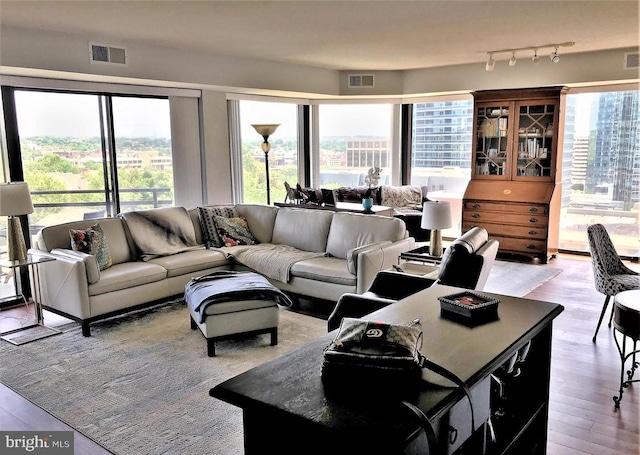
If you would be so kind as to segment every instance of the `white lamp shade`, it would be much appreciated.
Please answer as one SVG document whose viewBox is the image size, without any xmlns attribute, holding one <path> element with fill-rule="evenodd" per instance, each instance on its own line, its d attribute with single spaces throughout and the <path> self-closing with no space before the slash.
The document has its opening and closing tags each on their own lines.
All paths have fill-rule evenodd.
<svg viewBox="0 0 640 455">
<path fill-rule="evenodd" d="M 450 203 L 446 201 L 424 201 L 423 206 L 421 225 L 421 229 L 439 230 L 449 228 L 452 226 Z"/>
<path fill-rule="evenodd" d="M 273 134 L 280 125 L 281 124 L 252 124 L 252 125 L 257 132 L 262 136 L 267 136 L 267 137 Z"/>
<path fill-rule="evenodd" d="M 12 182 L 8 183 L 0 183 L 0 216 L 14 216 L 30 214 L 34 212 L 34 209 L 31 198 L 29 188 L 26 182 Z"/>
</svg>

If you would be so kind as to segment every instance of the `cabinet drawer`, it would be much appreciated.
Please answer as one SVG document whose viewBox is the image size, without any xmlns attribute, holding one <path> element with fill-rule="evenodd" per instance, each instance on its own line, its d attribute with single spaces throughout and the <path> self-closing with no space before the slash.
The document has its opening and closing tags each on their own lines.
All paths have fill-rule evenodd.
<svg viewBox="0 0 640 455">
<path fill-rule="evenodd" d="M 464 202 L 464 208 L 473 211 L 484 211 L 505 212 L 536 215 L 548 215 L 548 205 L 534 204 L 522 204 L 498 202 L 490 202 L 469 200 Z"/>
<path fill-rule="evenodd" d="M 548 226 L 548 216 L 532 215 L 512 213 L 500 213 L 480 211 L 471 211 L 465 210 L 463 213 L 463 222 L 487 223 L 494 222 L 532 226 Z"/>
<path fill-rule="evenodd" d="M 546 243 L 544 240 L 511 238 L 507 237 L 495 237 L 499 242 L 499 249 L 503 251 L 509 251 L 533 253 L 546 253 Z"/>
<path fill-rule="evenodd" d="M 485 228 L 489 234 L 490 237 L 495 236 L 504 236 L 519 237 L 523 238 L 544 240 L 547 236 L 547 226 L 540 225 L 534 226 L 527 226 L 487 223 L 473 223 L 467 221 L 463 223 L 463 232 L 467 231 L 475 225 L 479 225 Z"/>
</svg>

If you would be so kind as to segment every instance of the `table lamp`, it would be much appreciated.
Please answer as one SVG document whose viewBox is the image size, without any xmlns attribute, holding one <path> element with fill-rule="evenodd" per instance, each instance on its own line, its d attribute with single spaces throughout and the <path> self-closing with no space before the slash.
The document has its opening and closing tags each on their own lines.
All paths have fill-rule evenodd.
<svg viewBox="0 0 640 455">
<path fill-rule="evenodd" d="M 27 252 L 20 220 L 19 216 L 33 213 L 34 209 L 31 198 L 29 188 L 26 182 L 10 182 L 0 184 L 0 216 L 8 216 L 7 233 L 8 257 L 10 261 L 27 259 Z"/>
<path fill-rule="evenodd" d="M 450 204 L 445 201 L 424 201 L 423 206 L 421 224 L 421 228 L 431 230 L 430 243 L 430 254 L 437 257 L 442 256 L 443 251 L 442 246 L 442 241 L 441 230 L 452 227 Z"/>
</svg>

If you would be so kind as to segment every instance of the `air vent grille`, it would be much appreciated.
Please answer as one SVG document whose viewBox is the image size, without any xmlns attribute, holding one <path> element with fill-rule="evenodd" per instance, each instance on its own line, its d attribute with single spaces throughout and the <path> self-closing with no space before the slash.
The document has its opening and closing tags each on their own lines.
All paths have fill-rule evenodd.
<svg viewBox="0 0 640 455">
<path fill-rule="evenodd" d="M 90 61 L 93 63 L 127 65 L 126 48 L 118 47 L 106 44 L 93 43 L 89 43 L 89 51 Z"/>
<path fill-rule="evenodd" d="M 374 88 L 375 84 L 374 74 L 348 74 L 348 88 Z"/>
<path fill-rule="evenodd" d="M 624 68 L 625 70 L 632 69 L 636 69 L 640 68 L 640 53 L 634 52 L 636 53 L 625 53 L 624 58 Z"/>
</svg>

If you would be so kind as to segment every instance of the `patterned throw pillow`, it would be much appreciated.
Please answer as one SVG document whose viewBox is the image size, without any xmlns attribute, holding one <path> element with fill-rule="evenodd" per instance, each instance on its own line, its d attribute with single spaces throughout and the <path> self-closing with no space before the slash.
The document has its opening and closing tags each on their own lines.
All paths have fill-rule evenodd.
<svg viewBox="0 0 640 455">
<path fill-rule="evenodd" d="M 237 217 L 229 218 L 222 216 L 214 215 L 213 218 L 219 235 L 223 242 L 224 246 L 251 245 L 259 243 L 251 233 L 249 230 L 248 223 L 244 217 Z"/>
<path fill-rule="evenodd" d="M 71 246 L 73 250 L 81 252 L 95 256 L 100 271 L 109 268 L 112 264 L 112 259 L 106 237 L 99 223 L 97 223 L 87 229 L 81 230 L 70 229 Z"/>
<path fill-rule="evenodd" d="M 198 207 L 200 223 L 205 245 L 208 248 L 215 248 L 225 246 L 221 238 L 218 234 L 217 228 L 214 221 L 214 216 L 221 216 L 227 218 L 234 218 L 239 217 L 237 210 L 234 206 L 218 206 L 214 207 Z"/>
</svg>

